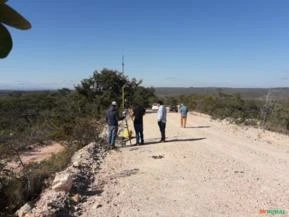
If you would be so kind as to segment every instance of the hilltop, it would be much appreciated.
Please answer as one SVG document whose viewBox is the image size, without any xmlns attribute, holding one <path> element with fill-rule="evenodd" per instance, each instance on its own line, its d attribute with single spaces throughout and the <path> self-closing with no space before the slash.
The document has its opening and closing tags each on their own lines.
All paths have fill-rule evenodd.
<svg viewBox="0 0 289 217">
<path fill-rule="evenodd" d="M 192 94 L 216 94 L 220 92 L 227 94 L 240 94 L 242 98 L 247 99 L 253 99 L 262 100 L 267 95 L 270 90 L 271 93 L 271 97 L 276 100 L 283 100 L 288 98 L 289 94 L 289 88 L 285 87 L 275 88 L 237 88 L 221 87 L 223 88 L 217 87 L 190 87 L 186 88 L 180 87 L 155 87 L 155 91 L 156 95 L 161 96 L 174 96 Z"/>
</svg>

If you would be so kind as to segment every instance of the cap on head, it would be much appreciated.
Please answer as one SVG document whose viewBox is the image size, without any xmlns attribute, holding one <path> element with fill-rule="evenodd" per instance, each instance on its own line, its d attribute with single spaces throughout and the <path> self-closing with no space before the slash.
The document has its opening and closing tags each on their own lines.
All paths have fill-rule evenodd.
<svg viewBox="0 0 289 217">
<path fill-rule="evenodd" d="M 117 105 L 116 101 L 112 101 L 111 105 L 116 106 Z"/>
</svg>

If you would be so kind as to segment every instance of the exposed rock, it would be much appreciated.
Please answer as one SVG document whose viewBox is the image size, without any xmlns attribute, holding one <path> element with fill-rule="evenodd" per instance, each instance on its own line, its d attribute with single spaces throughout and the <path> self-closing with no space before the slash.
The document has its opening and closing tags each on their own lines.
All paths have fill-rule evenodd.
<svg viewBox="0 0 289 217">
<path fill-rule="evenodd" d="M 66 215 L 57 215 L 61 213 L 64 214 L 68 212 L 66 209 L 66 200 L 67 196 L 66 192 L 62 191 L 58 192 L 49 190 L 42 194 L 40 199 L 35 205 L 36 207 L 25 217 L 48 216 L 46 217 L 57 216 L 68 216 Z"/>
<path fill-rule="evenodd" d="M 108 138 L 108 128 L 106 124 L 103 128 L 102 132 L 100 133 L 99 137 L 104 139 Z"/>
<path fill-rule="evenodd" d="M 28 214 L 32 209 L 32 206 L 28 203 L 27 203 L 21 207 L 16 213 L 17 216 L 20 217 L 25 217 L 27 213 Z"/>
<path fill-rule="evenodd" d="M 80 167 L 80 163 L 78 161 L 74 161 L 76 162 L 73 162 L 73 167 L 77 167 L 76 168 Z"/>
<path fill-rule="evenodd" d="M 86 146 L 78 151 L 74 154 L 71 160 L 71 166 L 65 170 L 56 174 L 55 178 L 52 185 L 52 188 L 47 189 L 40 195 L 40 199 L 36 202 L 33 209 L 27 205 L 23 206 L 22 208 L 17 211 L 17 215 L 23 217 L 65 217 L 72 216 L 72 212 L 76 214 L 81 211 L 72 207 L 79 203 L 87 194 L 87 192 L 91 191 L 90 185 L 94 178 L 94 173 L 98 171 L 100 165 L 101 159 L 105 157 L 106 153 L 104 149 L 99 145 L 95 143 L 91 143 Z M 73 193 L 72 197 L 68 196 Z"/>
<path fill-rule="evenodd" d="M 80 202 L 81 198 L 82 197 L 78 194 L 76 194 L 72 196 L 71 199 L 72 201 L 76 203 Z"/>
<path fill-rule="evenodd" d="M 52 185 L 52 189 L 58 191 L 62 191 L 69 192 L 72 186 L 72 175 L 66 172 L 62 172 L 64 173 L 59 173 L 56 175 Z"/>
</svg>

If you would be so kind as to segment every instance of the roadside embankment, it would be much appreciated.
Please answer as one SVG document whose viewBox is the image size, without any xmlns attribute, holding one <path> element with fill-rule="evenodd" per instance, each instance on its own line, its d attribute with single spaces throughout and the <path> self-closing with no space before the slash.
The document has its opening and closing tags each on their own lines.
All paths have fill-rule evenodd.
<svg viewBox="0 0 289 217">
<path fill-rule="evenodd" d="M 102 161 L 106 154 L 105 149 L 101 145 L 94 142 L 89 144 L 75 153 L 72 158 L 70 166 L 63 171 L 56 173 L 55 177 L 51 186 L 42 193 L 37 201 L 33 204 L 27 203 L 15 213 L 20 217 L 60 216 L 62 217 L 81 214 L 81 210 L 78 206 L 78 203 L 84 200 L 88 195 L 92 195 L 98 192 L 94 189 L 90 188 L 90 183 L 92 183 Z"/>
</svg>

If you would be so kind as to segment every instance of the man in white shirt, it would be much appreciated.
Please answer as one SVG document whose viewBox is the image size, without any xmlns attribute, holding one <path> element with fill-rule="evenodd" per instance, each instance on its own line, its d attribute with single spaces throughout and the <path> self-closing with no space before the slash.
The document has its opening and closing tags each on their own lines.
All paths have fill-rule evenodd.
<svg viewBox="0 0 289 217">
<path fill-rule="evenodd" d="M 165 106 L 164 106 L 162 101 L 161 100 L 157 103 L 159 103 L 159 108 L 157 114 L 157 118 L 158 124 L 161 134 L 161 138 L 160 142 L 165 142 L 165 136 L 166 120 L 166 116 L 167 114 Z"/>
</svg>

